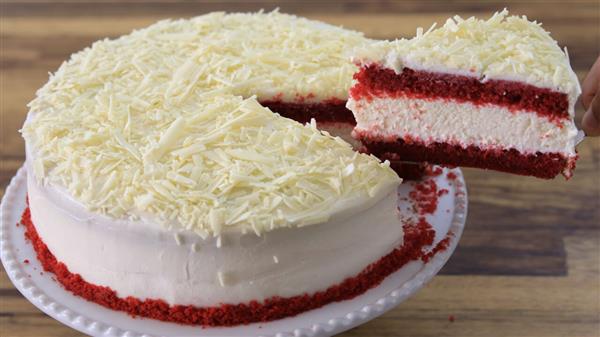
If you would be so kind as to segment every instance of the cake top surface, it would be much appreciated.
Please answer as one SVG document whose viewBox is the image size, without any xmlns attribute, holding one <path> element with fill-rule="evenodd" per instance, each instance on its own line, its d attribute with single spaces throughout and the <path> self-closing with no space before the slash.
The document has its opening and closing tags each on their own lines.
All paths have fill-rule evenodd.
<svg viewBox="0 0 600 337">
<path fill-rule="evenodd" d="M 349 87 L 356 67 L 350 60 L 351 50 L 371 42 L 360 33 L 308 19 L 275 12 L 265 13 L 231 13 L 215 12 L 189 19 L 169 20 L 161 21 L 115 40 L 100 40 L 90 47 L 72 56 L 71 63 L 80 63 L 77 76 L 91 78 L 100 83 L 105 75 L 128 70 L 127 76 L 121 77 L 122 81 L 138 82 L 135 92 L 136 97 L 146 101 L 152 98 L 144 96 L 147 86 L 163 78 L 169 78 L 166 94 L 176 99 L 183 99 L 193 91 L 201 91 L 204 95 L 227 93 L 249 97 L 256 94 L 258 100 L 307 101 L 319 101 L 333 98 L 347 100 Z"/>
<path fill-rule="evenodd" d="M 278 13 L 232 14 L 215 13 L 185 21 L 165 21 L 115 40 L 104 40 L 73 56 L 59 68 L 30 104 L 30 112 L 22 131 L 27 143 L 28 159 L 38 181 L 64 190 L 89 209 L 116 218 L 148 218 L 170 227 L 191 230 L 204 237 L 230 230 L 253 231 L 258 234 L 277 228 L 315 224 L 376 202 L 393 190 L 400 181 L 389 165 L 373 157 L 354 152 L 348 143 L 317 130 L 314 124 L 304 125 L 282 117 L 261 106 L 254 96 L 243 98 L 264 86 L 293 91 L 319 87 L 335 72 L 335 81 L 341 81 L 337 63 L 316 50 L 338 50 L 344 38 L 361 39 L 360 35 L 324 25 L 321 31 L 318 23 Z M 331 33 L 342 38 L 322 43 L 318 39 L 331 40 Z M 322 67 L 324 78 L 314 71 L 315 67 Z M 256 39 L 248 40 L 250 30 Z"/>
<path fill-rule="evenodd" d="M 542 28 L 540 23 L 528 21 L 527 17 L 509 16 L 505 8 L 487 20 L 483 20 L 472 17 L 464 19 L 458 16 L 448 19 L 442 27 L 436 29 L 436 23 L 424 33 L 422 28 L 418 28 L 416 36 L 411 39 L 378 42 L 366 48 L 358 48 L 353 57 L 357 63 L 369 64 L 374 62 L 381 63 L 399 72 L 404 66 L 416 69 L 455 73 L 479 77 L 484 81 L 489 78 L 522 81 L 536 86 L 549 88 L 567 93 L 573 104 L 580 92 L 579 82 L 570 65 L 566 49 L 563 51 L 549 33 Z"/>
</svg>

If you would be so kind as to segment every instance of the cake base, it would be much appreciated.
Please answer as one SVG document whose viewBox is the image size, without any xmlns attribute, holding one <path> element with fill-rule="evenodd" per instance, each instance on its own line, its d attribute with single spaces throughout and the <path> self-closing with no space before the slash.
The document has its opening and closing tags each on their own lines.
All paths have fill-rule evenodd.
<svg viewBox="0 0 600 337">
<path fill-rule="evenodd" d="M 514 149 L 483 149 L 475 146 L 461 147 L 463 146 L 436 142 L 429 144 L 417 142 L 408 142 L 402 139 L 398 139 L 394 142 L 361 138 L 363 143 L 370 153 L 382 159 L 395 160 L 400 159 L 398 154 L 401 154 L 401 159 L 406 161 L 425 162 L 430 162 L 442 165 L 448 165 L 489 169 L 510 173 L 547 179 L 551 179 L 561 173 L 568 179 L 571 175 L 564 172 L 571 172 L 575 167 L 575 159 L 566 158 L 558 153 L 546 153 L 524 154 Z"/>
<path fill-rule="evenodd" d="M 151 335 L 174 336 L 210 336 L 221 334 L 253 336 L 300 335 L 313 337 L 326 336 L 344 331 L 377 317 L 405 300 L 421 288 L 436 274 L 452 254 L 461 236 L 466 215 L 467 199 L 462 175 L 459 169 L 445 170 L 434 178 L 439 189 L 449 191 L 439 198 L 438 211 L 427 218 L 435 232 L 435 246 L 442 248 L 439 242 L 448 237 L 446 248 L 439 251 L 427 262 L 413 260 L 391 275 L 385 278 L 379 285 L 352 299 L 334 303 L 285 319 L 271 322 L 224 328 L 206 328 L 200 329 L 196 326 L 182 325 L 150 319 L 133 318 L 123 312 L 109 309 L 74 295 L 57 282 L 53 273 L 44 271 L 30 242 L 24 239 L 25 226 L 15 226 L 25 208 L 26 189 L 25 180 L 26 171 L 22 168 L 12 180 L 7 189 L 1 205 L 2 218 L 0 222 L 0 255 L 8 277 L 19 291 L 33 304 L 51 317 L 68 326 L 90 335 L 106 335 L 124 337 L 131 337 Z M 402 214 L 415 215 L 413 205 L 405 201 L 415 183 L 401 185 L 399 190 L 400 196 L 399 207 L 405 210 Z M 434 247 L 427 247 L 428 252 Z M 447 237 L 447 233 L 455 234 Z"/>
<path fill-rule="evenodd" d="M 399 269 L 410 261 L 429 257 L 425 248 L 434 244 L 435 232 L 427 222 L 404 224 L 404 244 L 390 253 L 365 268 L 361 273 L 327 289 L 310 295 L 306 294 L 287 298 L 273 297 L 261 302 L 253 301 L 248 303 L 232 304 L 222 304 L 218 306 L 201 308 L 185 305 L 170 305 L 160 299 L 147 299 L 143 300 L 132 297 L 120 298 L 115 291 L 107 287 L 92 284 L 85 281 L 80 275 L 71 273 L 66 265 L 56 259 L 38 235 L 27 208 L 24 212 L 20 222 L 26 229 L 25 236 L 32 244 L 45 271 L 53 273 L 58 281 L 66 289 L 76 295 L 111 309 L 125 312 L 132 316 L 138 316 L 183 324 L 207 326 L 233 326 L 258 322 L 265 322 L 296 315 L 302 312 L 321 307 L 329 303 L 350 299 L 378 285 L 387 276 Z"/>
<path fill-rule="evenodd" d="M 433 166 L 425 162 L 419 162 L 421 163 L 413 162 L 407 162 L 394 160 L 390 160 L 390 166 L 403 180 L 408 181 L 415 181 L 423 179 L 427 174 L 427 173 L 431 168 Z"/>
</svg>

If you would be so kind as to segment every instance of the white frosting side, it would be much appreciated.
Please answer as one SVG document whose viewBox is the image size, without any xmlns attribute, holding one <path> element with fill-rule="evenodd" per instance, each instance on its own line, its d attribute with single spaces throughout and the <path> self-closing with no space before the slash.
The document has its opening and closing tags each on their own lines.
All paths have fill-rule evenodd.
<svg viewBox="0 0 600 337">
<path fill-rule="evenodd" d="M 422 28 L 417 29 L 417 35 L 410 40 L 382 41 L 357 50 L 353 58 L 356 63 L 367 64 L 376 63 L 395 70 L 399 74 L 404 67 L 433 72 L 451 73 L 476 77 L 484 81 L 492 79 L 517 81 L 566 93 L 569 97 L 571 115 L 575 114 L 573 107 L 581 91 L 577 77 L 570 65 L 568 55 L 539 23 L 528 21 L 527 17 L 509 16 L 506 9 L 485 20 L 474 18 L 463 19 L 458 16 L 448 19 L 442 27 L 435 29 L 435 23 L 425 34 Z"/>
<path fill-rule="evenodd" d="M 490 104 L 477 106 L 471 103 L 439 99 L 429 99 L 374 97 L 370 100 L 362 99 L 358 101 L 350 99 L 347 106 L 353 111 L 357 121 L 356 132 L 366 132 L 375 137 L 391 138 L 410 137 L 427 143 L 436 142 L 446 142 L 466 146 L 473 145 L 485 148 L 513 148 L 523 153 L 548 152 L 557 152 L 569 156 L 575 156 L 577 130 L 572 120 L 568 119 L 560 121 L 562 127 L 533 112 L 519 111 L 512 112 L 506 108 Z"/>
<path fill-rule="evenodd" d="M 262 235 L 233 233 L 224 234 L 218 238 L 210 237 L 204 240 L 192 232 L 167 230 L 158 224 L 141 220 L 117 220 L 88 211 L 60 189 L 40 186 L 30 173 L 28 177 L 28 192 L 32 219 L 40 236 L 57 259 L 66 264 L 71 272 L 77 273 L 90 283 L 111 287 L 120 297 L 133 296 L 140 299 L 159 298 L 171 304 L 189 304 L 197 306 L 214 306 L 223 303 L 238 303 L 278 296 L 291 296 L 323 290 L 359 272 L 401 244 L 403 235 L 401 224 L 397 217 L 397 197 L 395 189 L 373 206 L 362 212 L 316 225 L 290 229 L 286 228 L 273 230 Z"/>
</svg>

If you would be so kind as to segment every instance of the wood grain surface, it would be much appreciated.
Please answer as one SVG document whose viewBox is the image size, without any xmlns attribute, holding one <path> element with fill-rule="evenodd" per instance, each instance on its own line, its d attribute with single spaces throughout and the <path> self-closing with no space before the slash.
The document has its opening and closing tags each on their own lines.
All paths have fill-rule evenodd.
<svg viewBox="0 0 600 337">
<path fill-rule="evenodd" d="M 347 332 L 344 336 L 600 336 L 600 138 L 585 140 L 579 147 L 580 158 L 573 178 L 567 182 L 561 178 L 550 181 L 466 168 L 465 173 L 470 196 L 470 211 L 464 235 L 455 254 L 437 277 L 415 296 L 380 318 Z M 585 1 L 469 2 L 465 1 L 345 2 L 259 2 L 117 1 L 52 2 L 48 1 L 0 2 L 0 194 L 24 160 L 23 142 L 18 132 L 27 112 L 26 104 L 47 80 L 49 71 L 53 71 L 71 54 L 104 37 L 115 37 L 163 18 L 188 17 L 216 10 L 239 11 L 270 10 L 277 7 L 283 12 L 293 13 L 363 31 L 372 38 L 392 38 L 412 35 L 418 26 L 429 27 L 433 21 L 443 23 L 446 17 L 456 14 L 486 16 L 505 7 L 514 12 L 542 22 L 562 46 L 568 47 L 573 66 L 581 80 L 600 52 L 600 6 L 597 0 Z M 17 292 L 1 268 L 0 275 L 0 336 L 81 336 L 39 311 Z M 578 106 L 577 121 L 583 112 Z"/>
</svg>

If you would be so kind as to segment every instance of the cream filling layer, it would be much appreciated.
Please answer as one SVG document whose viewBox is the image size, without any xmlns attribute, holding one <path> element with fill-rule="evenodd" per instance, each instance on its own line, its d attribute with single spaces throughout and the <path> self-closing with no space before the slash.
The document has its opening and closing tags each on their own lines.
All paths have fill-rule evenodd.
<svg viewBox="0 0 600 337">
<path fill-rule="evenodd" d="M 61 190 L 50 186 L 40 186 L 30 173 L 28 177 L 28 192 L 32 219 L 40 236 L 57 259 L 65 264 L 71 272 L 80 274 L 89 283 L 111 287 L 120 297 L 133 296 L 140 299 L 162 299 L 171 304 L 189 304 L 197 306 L 213 306 L 223 303 L 240 303 L 277 296 L 285 297 L 320 291 L 358 273 L 370 264 L 402 244 L 403 232 L 397 213 L 397 195 L 395 189 L 374 205 L 363 212 L 317 225 L 272 230 L 259 237 L 252 233 L 228 232 L 216 238 L 210 237 L 204 240 L 194 233 L 173 231 L 146 220 L 116 220 L 89 211 Z"/>
<path fill-rule="evenodd" d="M 447 142 L 467 146 L 472 145 L 484 148 L 512 148 L 524 153 L 533 153 L 537 152 L 548 153 L 557 152 L 569 156 L 575 156 L 575 147 L 578 130 L 571 119 L 560 120 L 560 126 L 546 118 L 538 116 L 535 112 L 521 111 L 513 111 L 493 104 L 477 105 L 467 102 L 456 102 L 452 100 L 378 97 L 369 101 L 365 99 L 355 100 L 351 98 L 346 106 L 352 110 L 357 122 L 355 133 L 367 132 L 376 137 L 397 139 L 408 137 L 419 140 L 427 144 L 435 142 Z"/>
</svg>

